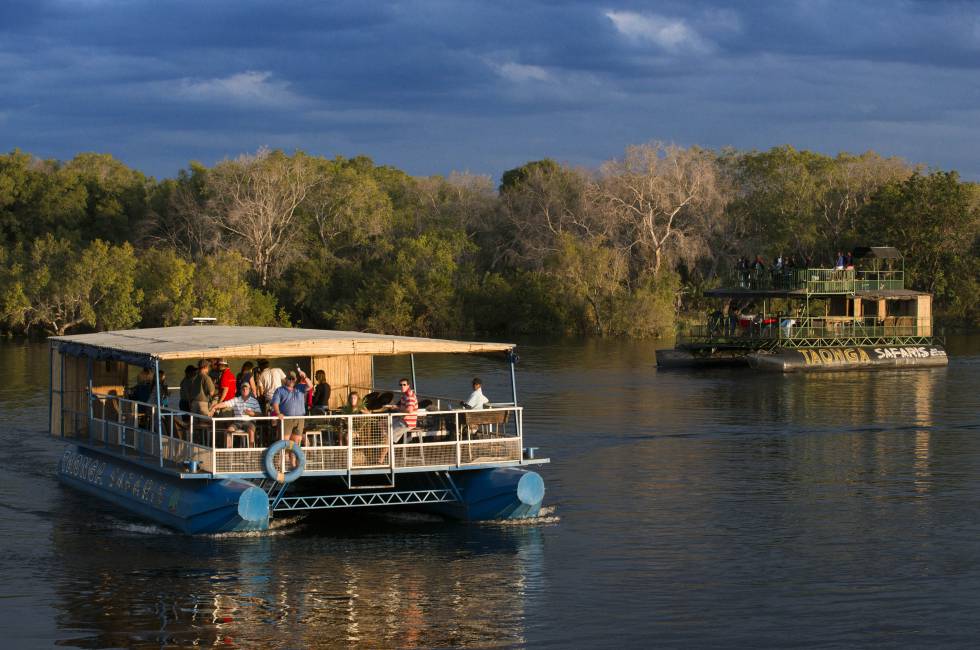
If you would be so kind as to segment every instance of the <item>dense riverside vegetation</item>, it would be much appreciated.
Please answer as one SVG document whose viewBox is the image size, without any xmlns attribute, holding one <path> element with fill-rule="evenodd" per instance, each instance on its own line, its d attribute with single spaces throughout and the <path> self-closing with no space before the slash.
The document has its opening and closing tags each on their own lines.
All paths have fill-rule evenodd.
<svg viewBox="0 0 980 650">
<path fill-rule="evenodd" d="M 936 311 L 947 324 L 980 325 L 980 189 L 951 172 L 925 170 L 872 153 L 831 157 L 786 146 L 763 152 L 715 151 L 654 144 L 633 147 L 596 170 L 574 168 L 546 159 L 504 172 L 498 188 L 489 177 L 466 174 L 419 178 L 361 157 L 332 159 L 266 150 L 208 167 L 193 163 L 175 178 L 157 181 L 104 154 L 81 154 L 69 161 L 41 160 L 19 150 L 0 156 L 0 326 L 4 331 L 52 333 L 187 323 L 193 315 L 215 316 L 224 324 L 276 324 L 426 335 L 552 333 L 575 333 L 636 337 L 670 335 L 678 313 L 701 308 L 700 293 L 743 256 L 812 258 L 815 265 L 830 266 L 835 254 L 863 244 L 894 245 L 906 254 L 907 285 L 936 293 Z"/>
</svg>

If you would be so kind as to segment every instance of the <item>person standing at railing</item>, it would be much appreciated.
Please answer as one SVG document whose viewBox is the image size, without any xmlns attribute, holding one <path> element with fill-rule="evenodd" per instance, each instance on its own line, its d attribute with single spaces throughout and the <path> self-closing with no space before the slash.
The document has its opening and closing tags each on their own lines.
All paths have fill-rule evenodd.
<svg viewBox="0 0 980 650">
<path fill-rule="evenodd" d="M 219 404 L 233 399 L 237 393 L 237 382 L 235 377 L 230 370 L 228 362 L 222 358 L 217 361 L 218 371 L 218 377 L 217 388 L 218 394 L 217 401 Z"/>
<path fill-rule="evenodd" d="M 187 365 L 185 368 L 185 374 L 179 385 L 180 386 L 179 401 L 179 410 L 186 412 L 190 410 L 191 396 L 191 387 L 194 377 L 197 372 L 197 368 L 193 365 Z"/>
<path fill-rule="evenodd" d="M 326 374 L 324 370 L 320 369 L 315 371 L 315 388 L 312 394 L 312 399 L 310 407 L 310 411 L 312 415 L 327 415 L 329 410 L 329 402 L 331 394 L 331 387 L 326 378 Z"/>
<path fill-rule="evenodd" d="M 310 387 L 309 378 L 301 371 L 290 371 L 285 380 L 284 384 L 275 391 L 270 403 L 271 414 L 279 418 L 282 429 L 282 436 L 284 440 L 288 432 L 292 440 L 298 444 L 302 443 L 302 436 L 305 427 L 303 418 L 306 414 L 306 394 Z"/>
<path fill-rule="evenodd" d="M 191 382 L 190 387 L 190 412 L 206 416 L 211 416 L 211 405 L 215 400 L 217 391 L 215 386 L 209 375 L 210 362 L 206 359 L 201 359 L 198 364 L 198 371 Z"/>
</svg>

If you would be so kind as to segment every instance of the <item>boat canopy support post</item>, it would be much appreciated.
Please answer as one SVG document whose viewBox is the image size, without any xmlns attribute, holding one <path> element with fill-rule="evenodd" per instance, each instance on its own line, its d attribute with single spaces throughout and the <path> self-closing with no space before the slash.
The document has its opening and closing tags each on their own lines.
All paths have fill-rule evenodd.
<svg viewBox="0 0 980 650">
<path fill-rule="evenodd" d="M 160 360 L 154 357 L 155 388 L 156 402 L 155 418 L 158 435 L 158 447 L 159 465 L 163 468 L 163 438 L 162 415 L 162 402 L 160 378 Z"/>
<path fill-rule="evenodd" d="M 53 424 L 53 412 L 54 408 L 53 395 L 54 391 L 53 382 L 54 348 L 54 345 L 49 343 L 49 412 L 49 416 L 48 429 L 49 435 L 53 434 L 52 428 Z"/>
<path fill-rule="evenodd" d="M 60 434 L 63 439 L 65 436 L 64 408 L 65 392 L 65 382 L 64 378 L 65 374 L 65 353 L 59 353 L 60 363 L 60 390 L 59 388 L 60 395 L 59 404 L 60 412 L 59 416 L 60 430 Z"/>
<path fill-rule="evenodd" d="M 508 351 L 507 356 L 510 366 L 511 383 L 513 403 L 516 408 L 517 405 L 517 397 L 516 378 L 515 365 L 518 358 L 516 353 L 513 349 Z"/>
<path fill-rule="evenodd" d="M 92 423 L 94 415 L 93 365 L 93 361 L 91 357 L 86 357 L 87 377 L 87 411 L 88 421 L 86 426 L 87 430 L 87 437 L 91 443 L 92 431 Z"/>
<path fill-rule="evenodd" d="M 412 387 L 418 394 L 418 388 L 417 384 L 416 375 L 415 359 L 414 354 L 410 354 L 411 370 Z"/>
</svg>

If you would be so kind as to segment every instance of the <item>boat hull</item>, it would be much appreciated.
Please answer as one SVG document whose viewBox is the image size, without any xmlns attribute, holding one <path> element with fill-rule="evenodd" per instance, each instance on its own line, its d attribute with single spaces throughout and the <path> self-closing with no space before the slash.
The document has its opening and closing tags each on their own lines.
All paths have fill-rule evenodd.
<svg viewBox="0 0 980 650">
<path fill-rule="evenodd" d="M 122 508 L 137 516 L 188 534 L 207 534 L 266 530 L 270 523 L 270 502 L 264 491 L 246 480 L 186 478 L 86 446 L 71 446 L 66 449 L 58 465 L 58 478 L 67 485 Z M 539 515 L 545 491 L 543 480 L 537 472 L 517 467 L 485 468 L 452 472 L 452 481 L 459 500 L 454 502 L 408 504 L 396 507 L 434 513 L 457 520 L 473 521 L 529 518 Z M 320 495 L 358 494 L 364 491 L 339 488 L 335 481 L 327 485 L 320 480 L 299 478 L 286 494 Z M 417 474 L 399 475 L 399 489 L 432 489 L 432 474 L 421 472 Z"/>
<path fill-rule="evenodd" d="M 511 468 L 499 468 L 454 472 L 452 477 L 462 500 L 452 503 L 433 504 L 423 507 L 425 511 L 432 512 L 455 519 L 467 521 L 480 521 L 533 518 L 539 515 L 545 491 L 544 482 L 537 472 L 517 467 Z"/>
<path fill-rule="evenodd" d="M 656 351 L 657 366 L 661 368 L 702 368 L 725 367 L 743 367 L 748 366 L 747 354 L 749 350 L 700 350 L 696 352 L 681 348 L 661 349 Z"/>
<path fill-rule="evenodd" d="M 173 474 L 115 455 L 103 453 L 87 447 L 75 446 L 66 449 L 58 465 L 58 476 L 63 483 L 123 508 L 136 515 L 189 534 L 210 534 L 227 532 L 265 530 L 269 525 L 269 503 L 265 492 L 248 482 L 234 479 L 183 479 Z"/>
<path fill-rule="evenodd" d="M 771 352 L 758 352 L 748 355 L 748 363 L 754 369 L 784 373 L 868 369 L 939 367 L 948 365 L 948 358 L 945 350 L 940 345 L 927 345 L 925 346 L 877 346 L 827 347 L 803 349 L 778 348 Z"/>
</svg>

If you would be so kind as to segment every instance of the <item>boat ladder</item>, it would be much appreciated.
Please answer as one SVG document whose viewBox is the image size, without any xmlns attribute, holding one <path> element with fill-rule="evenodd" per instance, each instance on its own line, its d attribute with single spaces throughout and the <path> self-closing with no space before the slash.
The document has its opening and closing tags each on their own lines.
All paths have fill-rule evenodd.
<svg viewBox="0 0 980 650">
<path fill-rule="evenodd" d="M 355 490 L 383 489 L 391 489 L 395 487 L 395 475 L 393 462 L 389 467 L 387 472 L 380 474 L 354 474 L 349 467 L 346 476 L 346 481 L 348 489 Z M 361 479 L 368 482 L 359 482 L 358 479 Z M 380 480 L 384 482 L 377 482 Z"/>
<path fill-rule="evenodd" d="M 269 507 L 270 513 L 274 512 L 275 508 L 282 499 L 288 487 L 289 483 L 279 483 L 273 479 L 263 478 L 258 485 L 259 488 L 266 492 L 269 499 Z"/>
</svg>

